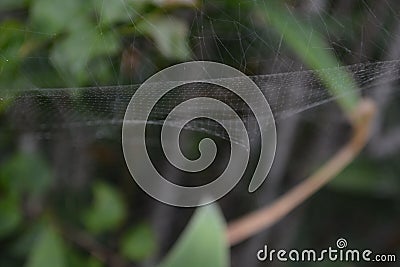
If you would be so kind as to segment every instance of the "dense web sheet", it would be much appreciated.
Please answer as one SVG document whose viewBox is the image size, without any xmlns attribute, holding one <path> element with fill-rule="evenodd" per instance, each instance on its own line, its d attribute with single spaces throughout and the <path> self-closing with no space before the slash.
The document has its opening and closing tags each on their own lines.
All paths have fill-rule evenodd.
<svg viewBox="0 0 400 267">
<path fill-rule="evenodd" d="M 36 89 L 21 91 L 18 96 L 1 95 L 1 101 L 6 101 L 12 99 L 14 103 L 10 110 L 16 127 L 28 131 L 35 132 L 38 137 L 51 137 L 52 133 L 64 129 L 71 130 L 85 127 L 94 128 L 98 130 L 111 127 L 121 127 L 127 106 L 134 93 L 140 85 L 132 85 L 130 86 L 111 86 L 103 87 Z M 258 85 L 270 105 L 276 120 L 281 120 L 303 111 L 340 98 L 348 97 L 346 93 L 334 96 L 325 88 L 318 78 L 318 72 L 334 73 L 337 68 L 314 71 L 302 71 L 268 75 L 251 76 L 252 80 Z M 229 105 L 233 107 L 250 129 L 254 128 L 256 123 L 251 111 L 239 97 L 228 93 L 228 91 L 220 88 L 213 88 L 209 84 L 199 83 L 172 91 L 163 97 L 154 107 L 150 117 L 147 121 L 135 121 L 129 123 L 144 123 L 156 125 L 162 125 L 167 114 L 177 105 L 187 99 L 203 96 L 220 99 Z M 384 84 L 395 81 L 399 79 L 400 61 L 387 61 L 352 65 L 338 68 L 345 70 L 353 76 L 357 83 L 357 88 L 348 88 L 366 95 L 369 88 L 377 90 Z M 185 128 L 225 138 L 224 132 L 213 121 L 200 119 L 188 124 Z M 226 117 L 216 109 L 213 113 L 225 120 L 229 121 L 230 117 Z M 142 102 L 151 104 L 152 96 L 148 95 Z M 232 78 L 233 83 L 241 81 Z M 339 83 L 341 77 L 335 77 Z M 195 107 L 202 110 L 202 107 Z"/>
<path fill-rule="evenodd" d="M 229 1 L 204 1 L 184 0 L 170 1 L 181 7 L 183 11 L 169 13 L 171 8 L 166 0 L 151 1 L 163 15 L 157 20 L 136 8 L 130 1 L 122 0 L 120 7 L 126 17 L 125 23 L 135 26 L 142 22 L 150 26 L 153 32 L 144 38 L 135 36 L 126 43 L 119 63 L 114 52 L 107 52 L 105 59 L 111 67 L 115 86 L 101 86 L 102 82 L 93 69 L 93 64 L 87 63 L 84 70 L 90 78 L 86 83 L 99 86 L 76 88 L 52 88 L 52 79 L 58 79 L 68 86 L 70 77 L 65 66 L 58 63 L 55 49 L 47 55 L 39 54 L 28 55 L 25 59 L 28 63 L 25 67 L 26 80 L 32 83 L 32 88 L 41 87 L 37 89 L 24 90 L 16 85 L 20 92 L 10 94 L 5 90 L 0 91 L 0 101 L 4 103 L 12 102 L 8 108 L 13 128 L 34 133 L 39 138 L 51 138 L 56 133 L 62 131 L 72 132 L 78 129 L 91 129 L 96 133 L 114 129 L 120 129 L 126 108 L 132 96 L 139 86 L 138 81 L 143 81 L 160 69 L 146 48 L 150 41 L 167 58 L 173 50 L 178 57 L 172 61 L 203 60 L 212 60 L 233 66 L 250 74 L 261 69 L 271 74 L 250 76 L 260 88 L 269 103 L 277 122 L 298 113 L 334 100 L 348 97 L 346 93 L 333 95 L 318 78 L 318 72 L 335 73 L 332 69 L 313 71 L 301 71 L 285 72 L 304 68 L 298 62 L 287 57 L 283 37 L 279 32 L 271 30 L 256 14 L 257 4 L 253 1 L 242 1 L 229 3 Z M 363 1 L 360 5 L 360 9 L 368 11 L 368 17 L 354 25 L 339 14 L 334 15 L 321 1 L 304 1 L 299 8 L 305 11 L 301 20 L 313 28 L 306 38 L 310 40 L 315 31 L 321 33 L 326 41 L 326 50 L 339 58 L 350 56 L 357 62 L 368 62 L 338 68 L 346 71 L 354 77 L 357 83 L 355 88 L 347 89 L 357 91 L 361 94 L 369 94 L 368 89 L 387 91 L 388 87 L 383 85 L 399 79 L 399 60 L 374 62 L 366 56 L 368 50 L 377 50 L 381 55 L 382 60 L 398 58 L 395 47 L 391 48 L 389 43 L 399 37 L 378 19 L 384 10 L 393 17 L 393 25 L 400 20 L 394 2 L 382 1 L 382 10 Z M 250 130 L 255 122 L 251 112 L 240 99 L 221 90 L 212 90 L 205 85 L 199 85 L 183 90 L 174 90 L 156 105 L 149 120 L 145 122 L 139 121 L 131 123 L 146 123 L 152 125 L 162 125 L 168 112 L 182 100 L 203 95 L 220 99 L 235 108 Z M 120 33 L 114 28 L 107 32 L 102 26 L 107 18 L 107 2 L 101 1 L 101 5 L 94 8 L 96 14 L 95 33 L 96 37 L 92 40 L 89 35 L 81 38 L 82 43 L 89 43 L 88 54 L 94 51 L 97 44 L 102 44 L 106 48 L 111 48 L 107 41 L 109 36 L 120 37 Z M 163 47 L 156 39 L 167 30 L 159 26 L 163 24 L 175 25 L 178 29 L 182 26 L 182 35 L 186 34 L 190 48 L 182 45 L 182 40 L 175 40 L 170 47 Z M 197 120 L 185 126 L 189 129 L 204 132 L 225 138 L 223 130 L 210 120 Z M 5 31 L 21 32 L 28 37 L 53 39 L 58 36 L 54 33 L 41 31 L 34 28 L 25 28 L 12 26 L 1 26 L 0 30 Z M 35 73 L 31 66 L 46 70 L 53 67 L 58 77 L 47 76 L 50 81 L 36 80 Z M 363 39 L 364 34 L 370 24 L 378 29 L 381 43 Z M 135 78 L 130 85 L 119 85 L 121 72 L 137 71 Z M 0 59 L 6 66 L 18 58 L 18 52 L 12 53 L 0 53 Z M 360 40 L 355 47 L 346 43 L 346 38 Z M 138 63 L 134 60 L 140 60 L 141 66 L 140 71 L 134 68 Z M 350 37 L 343 35 L 344 29 L 349 31 Z M 289 14 L 295 11 L 288 8 Z M 335 77 L 339 84 L 341 78 Z"/>
</svg>

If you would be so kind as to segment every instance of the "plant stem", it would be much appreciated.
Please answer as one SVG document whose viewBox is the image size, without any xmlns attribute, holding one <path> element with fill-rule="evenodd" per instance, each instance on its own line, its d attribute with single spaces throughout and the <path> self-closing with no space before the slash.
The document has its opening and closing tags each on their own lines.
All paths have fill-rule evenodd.
<svg viewBox="0 0 400 267">
<path fill-rule="evenodd" d="M 352 162 L 354 158 L 358 155 L 367 142 L 370 134 L 370 129 L 376 110 L 374 102 L 368 99 L 362 99 L 353 113 L 351 117 L 351 121 L 354 133 L 352 139 L 343 147 L 324 165 L 312 175 L 308 178 L 276 200 L 272 204 L 251 213 L 229 224 L 227 231 L 227 238 L 230 245 L 234 245 L 271 226 L 277 222 L 334 178 L 338 174 L 348 165 Z"/>
</svg>

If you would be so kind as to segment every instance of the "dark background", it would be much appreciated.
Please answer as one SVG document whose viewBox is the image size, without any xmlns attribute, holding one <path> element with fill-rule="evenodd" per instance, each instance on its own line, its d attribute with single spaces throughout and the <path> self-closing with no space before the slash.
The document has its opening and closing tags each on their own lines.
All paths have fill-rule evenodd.
<svg viewBox="0 0 400 267">
<path fill-rule="evenodd" d="M 293 50 L 282 32 L 265 21 L 253 1 L 137 0 L 86 0 L 1 0 L 0 8 L 0 266 L 58 267 L 71 266 L 155 266 L 173 244 L 193 213 L 193 209 L 174 208 L 153 200 L 135 184 L 126 167 L 121 148 L 121 116 L 136 86 L 158 71 L 173 64 L 190 60 L 212 60 L 232 66 L 251 76 L 298 71 L 318 67 L 306 63 L 309 51 Z M 374 98 L 379 108 L 370 143 L 358 158 L 331 183 L 302 204 L 277 224 L 231 249 L 232 266 L 267 266 L 257 261 L 256 252 L 266 244 L 274 248 L 311 248 L 322 249 L 335 244 L 338 238 L 346 238 L 351 247 L 372 250 L 377 253 L 398 253 L 400 246 L 400 178 L 399 81 L 395 80 L 361 89 L 361 94 Z M 343 96 L 302 112 L 294 112 L 277 120 L 278 144 L 275 162 L 267 180 L 259 190 L 252 194 L 247 193 L 249 177 L 245 177 L 234 190 L 218 202 L 228 222 L 267 204 L 305 178 L 332 156 L 350 136 L 350 127 L 340 106 Z M 309 1 L 280 1 L 286 12 L 280 17 L 283 23 L 293 16 L 325 40 L 324 52 L 335 57 L 339 65 L 345 65 L 398 59 L 400 55 L 400 5 L 398 1 L 309 0 Z M 270 105 L 278 111 L 291 110 L 291 103 L 310 104 L 300 97 L 308 92 L 311 82 L 294 76 L 283 76 Z M 186 140 L 193 138 L 193 148 L 187 148 L 187 153 L 196 156 L 195 144 L 205 133 L 184 132 Z M 222 148 L 229 145 L 217 129 L 210 134 Z M 334 263 L 318 263 L 322 266 L 364 266 L 364 263 Z M 310 263 L 272 263 L 271 266 L 308 266 Z M 183 179 L 172 167 L 166 170 L 173 179 Z M 217 169 L 224 165 L 224 149 L 219 154 L 220 164 Z M 133 85 L 135 86 L 107 88 L 103 85 Z M 86 122 L 98 121 L 98 126 Z M 295 88 L 290 89 L 285 79 Z"/>
</svg>

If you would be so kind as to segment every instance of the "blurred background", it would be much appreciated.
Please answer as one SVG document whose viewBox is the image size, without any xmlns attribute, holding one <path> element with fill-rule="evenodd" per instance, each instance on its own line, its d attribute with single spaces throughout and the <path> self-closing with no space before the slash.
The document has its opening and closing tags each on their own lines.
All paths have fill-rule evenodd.
<svg viewBox="0 0 400 267">
<path fill-rule="evenodd" d="M 154 266 L 165 256 L 189 221 L 194 209 L 172 207 L 156 201 L 143 192 L 131 178 L 122 154 L 120 117 L 136 87 L 154 73 L 174 64 L 191 60 L 207 60 L 220 62 L 234 67 L 251 76 L 293 72 L 295 76 L 283 76 L 279 89 L 269 93 L 281 111 L 290 110 L 289 103 L 312 104 L 303 100 L 315 80 L 298 72 L 315 68 L 394 60 L 400 58 L 400 2 L 395 0 L 376 1 L 336 0 L 272 1 L 281 8 L 271 7 L 267 0 L 261 9 L 252 1 L 226 0 L 207 1 L 187 0 L 0 0 L 0 266 L 56 267 L 77 266 Z M 256 252 L 266 244 L 274 248 L 324 248 L 334 245 L 338 238 L 346 238 L 352 247 L 372 250 L 381 253 L 400 253 L 400 130 L 399 79 L 393 79 L 360 91 L 377 102 L 378 112 L 370 142 L 361 155 L 332 182 L 275 225 L 231 249 L 231 266 L 264 266 L 269 264 L 257 262 Z M 259 190 L 252 194 L 247 193 L 249 177 L 242 179 L 236 188 L 218 202 L 228 222 L 273 201 L 280 195 L 304 179 L 333 155 L 349 137 L 351 129 L 341 108 L 348 95 L 337 99 L 331 94 L 332 99 L 302 112 L 292 112 L 277 120 L 278 143 L 275 162 L 267 180 Z M 292 23 L 304 29 L 304 40 L 296 42 L 298 36 L 289 29 Z M 318 263 L 322 266 L 364 266 L 362 263 Z M 275 263 L 269 266 L 309 266 L 309 263 Z M 225 148 L 229 144 L 223 137 L 214 136 L 220 146 Z M 205 133 L 195 133 L 193 144 Z M 396 263 L 382 263 L 381 266 L 397 266 Z M 376 78 L 378 71 L 363 79 Z M 285 79 L 290 80 L 291 89 L 286 88 Z M 399 64 L 393 72 L 399 77 Z M 177 180 L 174 170 L 167 170 Z"/>
</svg>

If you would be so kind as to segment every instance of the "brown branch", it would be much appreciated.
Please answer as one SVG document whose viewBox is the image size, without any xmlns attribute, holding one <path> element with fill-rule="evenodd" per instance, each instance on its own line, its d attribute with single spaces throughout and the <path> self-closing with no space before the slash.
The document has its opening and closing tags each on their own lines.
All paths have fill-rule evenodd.
<svg viewBox="0 0 400 267">
<path fill-rule="evenodd" d="M 370 127 L 376 110 L 374 102 L 367 99 L 363 99 L 353 113 L 351 117 L 354 132 L 352 139 L 333 156 L 330 160 L 311 176 L 269 205 L 259 210 L 253 212 L 229 224 L 227 231 L 227 238 L 230 245 L 234 245 L 267 228 L 271 226 L 277 222 L 334 178 L 339 173 L 358 155 L 367 142 L 370 134 Z"/>
</svg>

